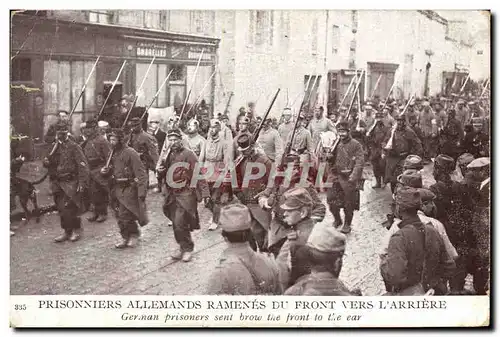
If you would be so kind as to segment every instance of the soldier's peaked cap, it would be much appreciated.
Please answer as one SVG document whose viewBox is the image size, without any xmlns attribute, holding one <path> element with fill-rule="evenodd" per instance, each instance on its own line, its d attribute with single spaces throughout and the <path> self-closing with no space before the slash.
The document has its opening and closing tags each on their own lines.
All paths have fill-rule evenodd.
<svg viewBox="0 0 500 337">
<path fill-rule="evenodd" d="M 423 184 L 422 183 L 422 177 L 421 173 L 415 170 L 407 170 L 397 177 L 397 181 L 405 186 L 407 186 L 415 188 L 422 188 Z"/>
<path fill-rule="evenodd" d="M 343 121 L 339 122 L 336 126 L 337 130 L 345 130 L 349 131 L 349 123 L 346 121 Z"/>
<path fill-rule="evenodd" d="M 98 127 L 108 127 L 109 125 L 109 123 L 107 121 L 101 120 L 102 121 L 98 121 Z"/>
<path fill-rule="evenodd" d="M 118 128 L 113 128 L 109 133 L 110 138 L 112 136 L 116 137 L 120 139 L 123 139 L 124 137 L 124 133 L 122 129 Z"/>
<path fill-rule="evenodd" d="M 486 167 L 490 165 L 490 158 L 488 157 L 483 157 L 475 159 L 469 164 L 468 164 L 467 168 L 481 168 Z"/>
<path fill-rule="evenodd" d="M 421 205 L 421 195 L 419 189 L 413 188 L 414 187 L 403 186 L 397 190 L 395 200 L 397 205 L 402 209 L 419 209 Z"/>
<path fill-rule="evenodd" d="M 417 155 L 408 155 L 405 159 L 404 163 L 403 165 L 404 169 L 411 169 L 420 170 L 424 167 L 422 158 Z"/>
<path fill-rule="evenodd" d="M 310 207 L 314 204 L 311 196 L 309 192 L 304 188 L 300 187 L 290 189 L 283 194 L 285 201 L 280 207 L 284 210 L 295 210 L 304 207 Z"/>
<path fill-rule="evenodd" d="M 168 129 L 167 136 L 168 137 L 175 137 L 182 138 L 182 135 L 180 130 L 176 128 L 174 128 L 169 130 Z"/>
<path fill-rule="evenodd" d="M 468 153 L 464 153 L 458 157 L 457 161 L 459 165 L 467 165 L 471 163 L 474 159 L 474 157 L 472 154 Z"/>
<path fill-rule="evenodd" d="M 241 134 L 237 139 L 238 150 L 242 151 L 247 149 L 249 148 L 251 144 L 251 140 L 249 135 L 247 134 Z"/>
<path fill-rule="evenodd" d="M 346 236 L 330 225 L 322 224 L 317 224 L 312 230 L 308 238 L 306 245 L 309 247 L 325 253 L 342 253 L 345 251 L 346 243 Z"/>
<path fill-rule="evenodd" d="M 448 172 L 452 172 L 455 168 L 455 160 L 451 157 L 447 155 L 441 154 L 439 154 L 435 159 L 434 163 L 435 167 L 438 167 L 443 169 L 447 171 Z"/>
<path fill-rule="evenodd" d="M 246 230 L 251 228 L 251 224 L 252 220 L 251 215 L 249 209 L 245 205 L 239 204 L 229 204 L 221 209 L 220 213 L 219 222 L 221 227 L 223 231 L 228 232 L 232 232 Z"/>
<path fill-rule="evenodd" d="M 65 132 L 69 131 L 69 127 L 68 123 L 64 122 L 58 122 L 56 125 L 55 130 L 61 132 Z"/>
</svg>

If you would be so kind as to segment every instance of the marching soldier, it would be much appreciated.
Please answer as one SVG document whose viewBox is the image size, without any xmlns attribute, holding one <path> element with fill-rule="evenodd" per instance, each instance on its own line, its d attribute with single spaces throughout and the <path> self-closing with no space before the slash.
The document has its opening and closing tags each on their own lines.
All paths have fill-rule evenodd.
<svg viewBox="0 0 500 337">
<path fill-rule="evenodd" d="M 44 142 L 48 144 L 51 144 L 55 142 L 57 137 L 57 129 L 61 124 L 67 124 L 68 126 L 68 134 L 72 140 L 74 140 L 73 136 L 71 134 L 71 122 L 69 119 L 68 112 L 64 110 L 59 110 L 57 116 L 57 120 L 55 124 L 50 125 L 46 133 L 44 138 Z"/>
<path fill-rule="evenodd" d="M 206 139 L 202 137 L 199 133 L 199 123 L 196 119 L 191 119 L 187 124 L 186 134 L 187 136 L 187 142 L 190 148 L 195 154 L 199 159 L 201 154 L 205 152 Z"/>
<path fill-rule="evenodd" d="M 291 149 L 294 153 L 299 155 L 301 159 L 301 162 L 307 162 L 313 152 L 313 147 L 312 138 L 310 132 L 306 129 L 307 123 L 306 116 L 301 112 L 298 117 L 299 119 L 298 125 L 296 130 Z M 290 132 L 286 144 L 289 142 L 292 135 Z"/>
<path fill-rule="evenodd" d="M 220 124 L 220 130 L 221 128 L 220 135 L 221 139 L 226 143 L 230 144 L 233 143 L 233 137 L 231 128 L 228 126 L 229 118 L 226 114 L 222 115 L 221 115 L 219 119 L 221 123 Z"/>
<path fill-rule="evenodd" d="M 468 123 L 469 125 L 470 118 L 470 114 L 469 110 L 465 107 L 465 102 L 463 99 L 459 99 L 456 105 L 456 117 L 460 123 L 463 129 Z"/>
<path fill-rule="evenodd" d="M 305 185 L 300 181 L 302 173 L 298 155 L 289 154 L 285 159 L 285 163 L 289 165 L 293 165 L 292 173 L 288 180 L 280 178 L 275 181 L 273 186 L 267 187 L 260 195 L 258 201 L 260 206 L 264 209 L 272 209 L 273 216 L 268 234 L 268 250 L 276 256 L 284 243 L 290 231 L 290 227 L 285 224 L 284 219 L 284 211 L 281 207 L 285 201 L 284 194 L 288 191 L 299 186 L 304 187 L 309 193 L 313 202 L 311 214 L 311 219 L 318 223 L 324 220 L 326 208 L 318 195 L 314 186 L 311 182 L 306 181 Z"/>
<path fill-rule="evenodd" d="M 171 254 L 172 259 L 188 262 L 192 259 L 192 253 L 194 249 L 194 244 L 191 235 L 191 231 L 200 229 L 198 212 L 197 207 L 198 202 L 196 188 L 191 186 L 194 171 L 198 159 L 194 153 L 183 145 L 181 131 L 175 128 L 168 130 L 167 135 L 168 141 L 170 145 L 167 153 L 164 159 L 162 159 L 158 169 L 158 174 L 164 176 L 170 171 L 166 184 L 165 196 L 163 208 L 163 212 L 173 223 L 174 236 L 179 248 Z M 201 195 L 206 205 L 210 200 L 208 190 L 203 182 L 198 185 L 200 188 Z"/>
<path fill-rule="evenodd" d="M 338 135 L 340 139 L 335 152 L 329 155 L 330 172 L 331 178 L 328 179 L 334 184 L 327 192 L 327 200 L 330 210 L 334 217 L 335 221 L 334 226 L 337 228 L 342 226 L 340 231 L 345 234 L 350 233 L 354 210 L 359 210 L 360 202 L 360 178 L 361 180 L 364 164 L 364 155 L 361 144 L 357 141 L 351 138 L 349 131 L 349 126 L 347 122 L 340 122 L 337 126 Z M 345 217 L 343 227 L 340 212 L 343 207 Z"/>
<path fill-rule="evenodd" d="M 321 133 L 328 131 L 335 131 L 335 128 L 332 122 L 324 116 L 324 110 L 322 106 L 315 109 L 314 112 L 314 118 L 310 122 L 308 128 L 312 138 L 312 145 L 314 149 L 315 149 L 320 141 L 320 137 Z"/>
<path fill-rule="evenodd" d="M 155 171 L 156 166 L 159 157 L 158 152 L 158 145 L 155 137 L 148 133 L 143 130 L 140 116 L 135 116 L 129 119 L 128 125 L 131 130 L 130 136 L 126 138 L 127 143 L 131 147 L 138 152 L 146 170 L 149 172 L 149 170 Z M 149 177 L 148 180 L 149 183 Z"/>
<path fill-rule="evenodd" d="M 85 123 L 85 127 L 82 131 L 85 139 L 81 146 L 88 163 L 90 171 L 90 188 L 89 193 L 90 201 L 94 207 L 94 214 L 89 218 L 86 219 L 91 222 L 102 222 L 106 220 L 107 214 L 109 190 L 109 182 L 101 174 L 101 170 L 105 165 L 110 152 L 110 147 L 109 142 L 105 139 L 103 135 L 98 134 L 97 127 L 97 121 L 92 120 Z"/>
<path fill-rule="evenodd" d="M 420 113 L 419 118 L 419 126 L 422 132 L 423 136 L 422 140 L 423 152 L 423 160 L 429 161 L 433 157 L 432 148 L 433 123 L 434 119 L 435 121 L 434 113 L 431 109 L 429 101 L 424 101 L 422 105 L 423 105 L 423 109 Z"/>
<path fill-rule="evenodd" d="M 284 151 L 283 147 L 283 143 L 278 131 L 271 126 L 272 120 L 267 118 L 264 122 L 263 127 L 259 135 L 257 142 L 263 150 L 264 152 L 272 162 L 280 162 Z"/>
<path fill-rule="evenodd" d="M 363 149 L 365 146 L 366 127 L 366 123 L 362 120 L 361 116 L 356 112 L 352 113 L 352 118 L 350 122 L 350 133 L 351 137 L 359 142 L 362 146 Z"/>
<path fill-rule="evenodd" d="M 380 145 L 386 138 L 390 128 L 385 125 L 383 120 L 384 116 L 382 112 L 375 112 L 375 123 L 372 127 L 367 133 L 366 137 L 367 141 L 367 145 L 369 150 L 369 158 L 372 165 L 373 171 L 375 177 L 376 183 L 372 188 L 382 188 L 383 183 L 383 179 L 385 167 L 385 160 L 382 156 L 382 149 Z"/>
<path fill-rule="evenodd" d="M 118 224 L 122 240 L 114 246 L 118 249 L 122 249 L 128 247 L 132 248 L 136 246 L 140 233 L 138 225 L 145 226 L 148 222 L 145 200 L 147 195 L 147 191 L 148 177 L 146 168 L 140 158 L 140 155 L 124 141 L 124 132 L 120 129 L 112 129 L 109 135 L 109 140 L 113 153 L 110 167 L 102 167 L 101 174 L 105 177 L 109 177 L 111 188 L 111 202 Z"/>
<path fill-rule="evenodd" d="M 237 134 L 234 138 L 233 143 L 233 158 L 235 158 L 239 155 L 237 151 L 238 147 L 237 141 L 240 136 L 244 134 L 250 137 L 252 136 L 252 134 L 249 129 L 250 119 L 245 115 L 240 115 L 237 122 L 238 126 L 238 130 Z"/>
<path fill-rule="evenodd" d="M 106 141 L 107 139 L 107 135 L 110 129 L 109 124 L 108 122 L 104 121 L 99 121 L 97 122 L 98 130 L 98 134 L 103 135 Z"/>
<path fill-rule="evenodd" d="M 199 157 L 199 162 L 203 163 L 207 166 L 211 166 L 207 169 L 213 169 L 213 175 L 207 179 L 208 186 L 212 202 L 210 207 L 213 214 L 212 220 L 209 226 L 209 230 L 215 230 L 218 226 L 220 212 L 220 208 L 229 202 L 232 197 L 231 189 L 227 189 L 225 184 L 220 186 L 216 186 L 215 183 L 220 179 L 220 175 L 226 174 L 226 169 L 232 160 L 232 154 L 231 143 L 225 142 L 221 135 L 221 122 L 217 119 L 212 119 L 209 134 L 201 153 Z"/>
<path fill-rule="evenodd" d="M 466 132 L 463 143 L 463 151 L 470 153 L 476 158 L 480 157 L 489 156 L 489 138 L 488 134 L 484 131 L 484 119 L 479 117 L 480 118 L 472 118 L 472 125 L 466 125 Z"/>
<path fill-rule="evenodd" d="M 306 248 L 309 252 L 309 256 L 311 268 L 311 272 L 296 282 L 294 285 L 287 289 L 284 295 L 293 296 L 360 296 L 361 294 L 359 290 L 352 292 L 339 280 L 346 243 L 346 236 L 330 226 L 323 224 L 318 224 L 312 230 L 307 241 Z"/>
<path fill-rule="evenodd" d="M 166 133 L 160 128 L 160 122 L 158 119 L 154 118 L 149 120 L 149 133 L 156 139 L 157 143 L 157 150 L 159 156 L 160 152 L 164 145 L 166 137 Z M 161 192 L 162 184 L 163 186 L 164 182 L 160 180 L 157 181 L 157 185 L 155 188 L 155 192 Z"/>
<path fill-rule="evenodd" d="M 238 187 L 233 190 L 240 201 L 249 208 L 252 216 L 252 232 L 254 237 L 251 243 L 253 250 L 267 251 L 267 232 L 269 228 L 271 220 L 271 214 L 270 210 L 263 210 L 259 205 L 257 200 L 258 196 L 267 186 L 272 167 L 272 163 L 266 155 L 255 149 L 255 144 L 252 144 L 251 139 L 248 135 L 242 135 L 237 139 L 238 147 L 238 151 L 242 157 L 241 161 L 235 169 L 238 182 Z M 247 166 L 259 164 L 267 170 L 262 177 L 258 179 L 246 181 L 244 178 L 252 173 L 253 170 L 247 170 Z"/>
<path fill-rule="evenodd" d="M 406 126 L 405 116 L 403 114 L 399 114 L 396 118 L 396 124 L 382 144 L 383 152 L 386 161 L 385 176 L 385 183 L 390 183 L 392 193 L 394 193 L 395 186 L 397 182 L 397 176 L 404 172 L 402 166 L 405 158 L 411 154 L 421 156 L 423 151 L 421 142 L 413 130 Z"/>
<path fill-rule="evenodd" d="M 451 108 L 448 112 L 447 122 L 444 126 L 441 132 L 440 137 L 441 148 L 440 151 L 441 153 L 449 156 L 455 159 L 460 155 L 463 136 L 464 136 L 464 132 L 462 127 L 460 123 L 456 118 L 456 114 L 455 109 Z"/>
<path fill-rule="evenodd" d="M 61 122 L 55 127 L 56 135 L 56 142 L 57 149 L 50 158 L 45 158 L 43 164 L 49 170 L 50 186 L 60 218 L 60 223 L 63 230 L 63 234 L 55 238 L 55 242 L 61 242 L 69 240 L 74 242 L 80 239 L 82 233 L 81 220 L 79 216 L 80 212 L 84 211 L 84 196 L 89 184 L 89 170 L 87 161 L 81 149 L 74 141 L 69 138 L 69 129 L 67 123 Z"/>
<path fill-rule="evenodd" d="M 217 266 L 214 272 L 210 275 L 206 295 L 280 295 L 282 291 L 279 281 L 279 269 L 277 263 L 271 258 L 263 254 L 258 254 L 251 249 L 249 242 L 252 236 L 252 219 L 250 212 L 246 206 L 239 204 L 230 204 L 221 209 L 220 223 L 222 230 L 222 235 L 227 245 L 220 258 Z"/>
</svg>

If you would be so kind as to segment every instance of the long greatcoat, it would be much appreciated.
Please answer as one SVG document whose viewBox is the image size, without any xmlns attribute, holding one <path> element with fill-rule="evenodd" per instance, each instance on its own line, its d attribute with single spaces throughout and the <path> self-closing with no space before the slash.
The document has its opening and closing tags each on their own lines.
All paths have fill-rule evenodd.
<svg viewBox="0 0 500 337">
<path fill-rule="evenodd" d="M 412 129 L 407 127 L 403 130 L 396 129 L 392 144 L 392 149 L 387 151 L 389 155 L 386 157 L 385 180 L 386 184 L 390 182 L 395 183 L 397 182 L 397 176 L 402 173 L 403 168 L 402 166 L 405 158 L 411 154 L 421 156 L 423 151 L 422 144 L 420 140 Z M 386 140 L 382 144 L 382 148 L 384 148 L 390 139 L 392 131 L 387 134 Z"/>
<path fill-rule="evenodd" d="M 82 149 L 84 154 L 87 159 L 89 166 L 91 179 L 99 184 L 104 188 L 109 189 L 109 181 L 102 176 L 100 172 L 101 168 L 105 165 L 111 151 L 109 142 L 105 139 L 103 135 L 97 135 L 88 139 L 82 144 Z"/>
<path fill-rule="evenodd" d="M 140 158 L 139 153 L 130 147 L 126 146 L 115 151 L 111 161 L 113 169 L 113 179 L 128 178 L 132 182 L 127 186 L 121 186 L 113 183 L 111 192 L 112 198 L 120 203 L 136 216 L 141 225 L 145 225 L 148 221 L 146 207 L 145 203 L 140 201 L 140 198 L 146 197 L 148 181 L 149 177 L 145 167 Z"/>
</svg>

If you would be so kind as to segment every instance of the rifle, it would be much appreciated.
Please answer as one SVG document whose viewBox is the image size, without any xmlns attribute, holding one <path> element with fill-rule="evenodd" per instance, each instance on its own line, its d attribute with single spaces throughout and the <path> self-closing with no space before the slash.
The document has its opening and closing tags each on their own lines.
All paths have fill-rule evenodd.
<svg viewBox="0 0 500 337">
<path fill-rule="evenodd" d="M 189 108 L 186 113 L 188 115 L 191 110 L 196 107 L 201 98 L 204 91 L 210 82 L 212 78 L 216 73 L 217 69 L 211 74 L 211 75 L 205 83 L 204 87 L 203 87 L 198 96 L 196 100 Z"/>
<path fill-rule="evenodd" d="M 184 113 L 185 108 L 190 96 L 195 83 L 196 77 L 201 61 L 204 51 L 204 49 L 201 50 L 200 56 L 198 60 L 194 75 L 192 84 L 184 102 L 182 107 L 180 116 L 179 121 L 181 121 Z"/>
<path fill-rule="evenodd" d="M 356 97 L 356 94 L 359 89 L 359 87 L 361 83 L 364 72 L 364 69 L 361 73 L 359 80 L 356 84 L 355 90 L 348 109 L 347 114 L 345 118 L 348 122 L 350 115 L 350 114 L 354 101 Z M 331 154 L 335 153 L 337 148 L 340 141 L 340 137 L 337 136 L 337 138 L 335 141 L 335 142 L 329 152 Z"/>
<path fill-rule="evenodd" d="M 224 111 L 224 114 L 228 114 L 229 110 L 229 108 L 233 95 L 234 97 L 234 92 L 231 92 L 227 103 Z"/>
<path fill-rule="evenodd" d="M 263 127 L 264 123 L 266 120 L 274 104 L 281 89 L 279 87 L 271 102 L 264 116 L 259 125 L 252 135 L 250 142 L 250 144 L 255 144 Z M 241 155 L 236 159 L 234 167 L 236 168 L 241 163 L 245 156 Z"/>
<path fill-rule="evenodd" d="M 101 56 L 98 56 L 88 76 L 72 109 L 69 115 L 69 120 L 71 120 L 71 118 L 77 107 L 86 89 L 88 83 L 99 61 L 100 57 Z M 49 160 L 53 157 L 57 150 L 60 143 L 57 139 L 56 139 L 53 147 L 46 159 L 46 161 L 51 161 Z"/>
<path fill-rule="evenodd" d="M 103 112 L 107 102 L 108 101 L 121 74 L 127 62 L 126 60 L 125 60 L 122 65 L 114 82 L 113 83 L 111 88 L 104 102 L 103 103 L 97 116 L 97 119 L 98 121 Z"/>
<path fill-rule="evenodd" d="M 163 87 L 174 70 L 172 69 L 169 73 L 156 93 L 154 97 L 148 105 L 141 117 L 139 123 L 140 123 L 154 102 L 157 98 Z M 107 171 L 108 171 L 110 166 L 111 160 L 114 154 L 114 149 L 113 149 L 110 154 L 106 162 L 106 164 L 104 168 L 103 166 L 104 171 Z M 129 145 L 132 137 L 130 136 L 128 140 L 127 145 Z M 126 120 L 122 126 L 122 130 L 126 124 Z M 103 173 L 106 174 L 105 172 Z"/>
</svg>

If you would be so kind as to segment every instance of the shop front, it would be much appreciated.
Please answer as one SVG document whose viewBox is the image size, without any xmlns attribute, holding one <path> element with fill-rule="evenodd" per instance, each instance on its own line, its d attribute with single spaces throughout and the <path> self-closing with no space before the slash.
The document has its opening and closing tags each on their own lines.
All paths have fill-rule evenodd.
<svg viewBox="0 0 500 337">
<path fill-rule="evenodd" d="M 89 78 L 85 91 L 72 116 L 72 129 L 75 134 L 79 133 L 78 127 L 81 122 L 92 118 L 100 109 L 106 95 L 105 84 L 114 81 L 124 61 L 126 65 L 119 79 L 119 84 L 112 96 L 112 100 L 118 100 L 125 94 L 135 94 L 142 82 L 152 58 L 156 56 L 155 61 L 148 74 L 138 98 L 137 106 L 145 106 L 150 103 L 168 73 L 172 70 L 171 76 L 152 106 L 159 108 L 182 105 L 189 89 L 192 85 L 197 62 L 203 49 L 203 55 L 189 101 L 194 102 L 204 87 L 202 97 L 210 107 L 213 103 L 214 85 L 205 85 L 213 71 L 217 62 L 218 39 L 159 31 L 103 24 L 81 23 L 45 17 L 17 14 L 11 17 L 11 123 L 18 133 L 22 133 L 30 137 L 35 144 L 43 143 L 43 135 L 51 124 L 55 122 L 58 110 L 71 111 L 87 78 Z M 95 70 L 90 77 L 93 65 L 99 55 L 100 58 Z"/>
</svg>

